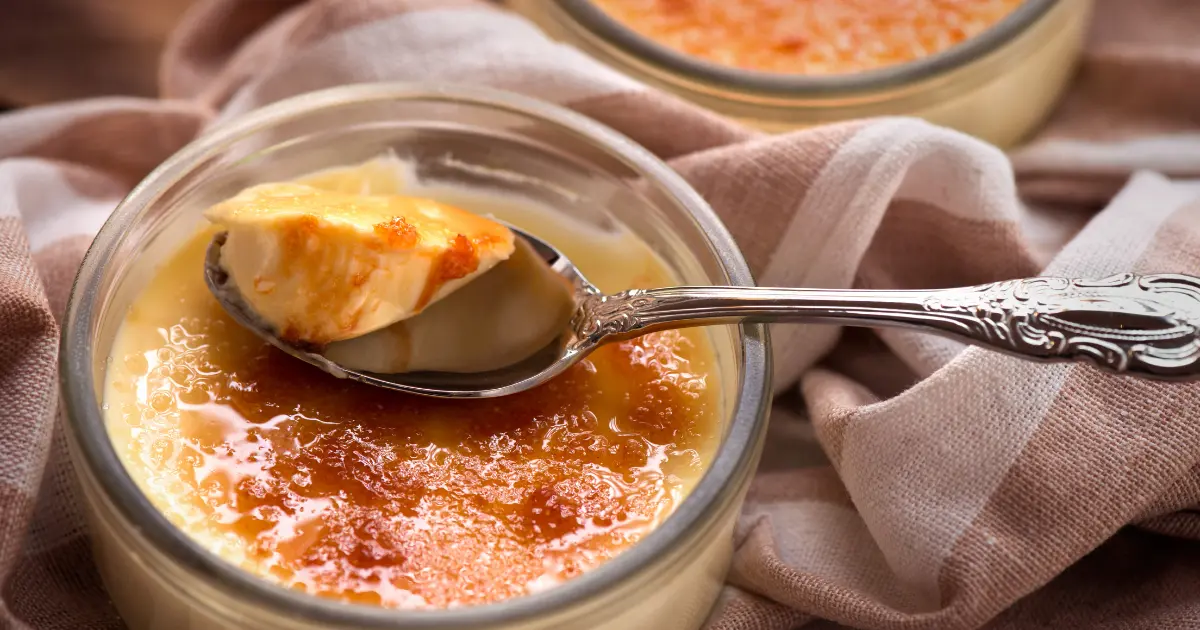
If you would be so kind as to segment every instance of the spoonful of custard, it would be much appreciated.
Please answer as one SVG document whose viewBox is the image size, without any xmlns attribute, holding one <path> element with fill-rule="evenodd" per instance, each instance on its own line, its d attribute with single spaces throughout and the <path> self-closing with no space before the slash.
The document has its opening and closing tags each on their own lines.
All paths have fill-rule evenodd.
<svg viewBox="0 0 1200 630">
<path fill-rule="evenodd" d="M 205 280 L 219 303 L 235 320 L 282 350 L 333 375 L 409 393 L 442 397 L 493 397 L 516 393 L 546 383 L 602 344 L 668 328 L 745 322 L 794 322 L 914 328 L 1034 361 L 1088 361 L 1110 371 L 1152 378 L 1191 379 L 1200 377 L 1200 278 L 1175 274 L 1123 275 L 1097 280 L 1038 277 L 964 288 L 923 290 L 869 290 L 726 287 L 670 287 L 603 295 L 555 247 L 517 228 L 433 200 L 399 195 L 359 195 L 290 183 L 255 186 L 208 210 L 205 217 L 221 228 L 207 249 Z"/>
<path fill-rule="evenodd" d="M 430 199 L 393 195 L 355 195 L 290 183 L 255 186 L 208 210 L 205 217 L 222 228 L 209 249 L 206 276 L 220 303 L 242 323 L 293 355 L 321 354 L 321 367 L 340 376 L 362 371 L 389 374 L 416 372 L 481 373 L 502 368 L 526 358 L 551 343 L 566 328 L 571 312 L 572 289 L 564 278 L 547 269 L 528 241 L 515 238 L 509 226 Z"/>
</svg>

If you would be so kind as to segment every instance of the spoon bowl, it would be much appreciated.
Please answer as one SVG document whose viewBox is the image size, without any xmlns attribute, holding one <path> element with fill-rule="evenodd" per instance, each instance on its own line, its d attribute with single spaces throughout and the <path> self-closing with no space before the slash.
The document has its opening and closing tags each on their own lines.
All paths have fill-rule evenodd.
<svg viewBox="0 0 1200 630">
<path fill-rule="evenodd" d="M 219 264 L 224 232 L 215 236 L 206 253 L 205 279 L 210 291 L 233 319 L 279 349 L 334 376 L 412 394 L 448 398 L 487 398 L 514 394 L 538 386 L 562 373 L 602 344 L 665 329 L 744 322 L 787 322 L 913 328 L 1030 360 L 1048 362 L 1085 361 L 1110 372 L 1153 379 L 1186 380 L 1200 379 L 1200 278 L 1178 274 L 1136 275 L 1128 273 L 1097 280 L 1038 277 L 960 288 L 925 290 L 869 290 L 721 287 L 673 287 L 602 294 L 559 250 L 525 231 L 509 226 L 517 237 L 525 241 L 548 271 L 568 281 L 574 302 L 568 324 L 550 343 L 507 367 L 476 372 L 424 371 L 381 373 L 351 369 L 322 355 L 319 348 L 285 341 L 248 306 Z"/>
<path fill-rule="evenodd" d="M 225 244 L 226 233 L 216 234 L 206 251 L 204 275 L 209 290 L 232 319 L 282 351 L 339 378 L 345 378 L 406 393 L 445 398 L 484 398 L 508 395 L 536 387 L 563 372 L 592 350 L 594 346 L 580 344 L 571 327 L 564 330 L 553 341 L 523 360 L 503 368 L 477 372 L 418 371 L 397 373 L 383 373 L 353 369 L 333 361 L 323 355 L 318 347 L 286 341 L 248 305 L 219 264 L 221 247 Z M 567 280 L 575 297 L 600 293 L 564 255 L 551 245 L 517 228 L 509 226 L 518 237 L 524 240 L 549 271 Z"/>
</svg>

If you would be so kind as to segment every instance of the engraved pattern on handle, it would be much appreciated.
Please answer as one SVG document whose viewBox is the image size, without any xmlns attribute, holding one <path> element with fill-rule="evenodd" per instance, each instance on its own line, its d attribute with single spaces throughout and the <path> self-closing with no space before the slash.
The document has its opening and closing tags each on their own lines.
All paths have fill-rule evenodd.
<svg viewBox="0 0 1200 630">
<path fill-rule="evenodd" d="M 1200 354 L 1200 278 L 1171 274 L 1140 276 L 1126 273 L 1099 280 L 1044 278 L 1005 281 L 968 290 L 944 292 L 929 298 L 924 305 L 931 312 L 955 319 L 973 341 L 1032 357 L 1070 360 L 1087 359 L 1115 372 L 1131 372 L 1164 376 L 1182 376 L 1196 372 Z"/>
<path fill-rule="evenodd" d="M 573 324 L 580 347 L 609 338 L 626 338 L 666 328 L 740 321 L 779 322 L 783 321 L 911 327 L 1031 359 L 1051 361 L 1086 360 L 1112 371 L 1158 378 L 1200 378 L 1200 278 L 1176 274 L 1146 275 L 1123 274 L 1099 280 L 1038 277 L 963 288 L 920 291 L 890 291 L 716 287 L 680 287 L 631 291 L 609 296 L 583 296 Z"/>
</svg>

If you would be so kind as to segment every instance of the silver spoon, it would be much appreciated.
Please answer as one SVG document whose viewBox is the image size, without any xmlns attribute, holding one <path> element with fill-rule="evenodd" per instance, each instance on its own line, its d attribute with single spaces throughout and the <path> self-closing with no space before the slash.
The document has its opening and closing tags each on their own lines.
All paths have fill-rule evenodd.
<svg viewBox="0 0 1200 630">
<path fill-rule="evenodd" d="M 482 398 L 509 395 L 543 384 L 582 359 L 600 345 L 663 329 L 745 322 L 788 322 L 914 328 L 1026 359 L 1045 362 L 1085 361 L 1111 372 L 1155 379 L 1187 380 L 1200 378 L 1200 278 L 1176 274 L 1138 275 L 1124 274 L 1098 280 L 1037 277 L 962 288 L 922 290 L 871 290 L 731 287 L 727 286 L 669 287 L 602 295 L 563 254 L 542 240 L 514 227 L 514 233 L 526 240 L 553 272 L 563 276 L 574 288 L 575 311 L 562 335 L 534 355 L 510 367 L 479 373 L 418 372 L 386 374 L 357 371 L 340 366 L 315 351 L 282 340 L 245 305 L 218 264 L 224 234 L 218 234 L 208 248 L 205 267 L 206 283 L 223 307 L 236 321 L 280 349 L 335 376 L 408 393 L 447 398 Z"/>
</svg>

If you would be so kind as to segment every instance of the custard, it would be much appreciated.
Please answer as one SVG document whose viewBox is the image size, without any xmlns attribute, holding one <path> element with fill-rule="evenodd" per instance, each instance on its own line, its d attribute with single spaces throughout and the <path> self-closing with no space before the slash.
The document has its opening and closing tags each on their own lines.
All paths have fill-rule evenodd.
<svg viewBox="0 0 1200 630">
<path fill-rule="evenodd" d="M 132 477 L 170 521 L 218 556 L 279 584 L 331 599 L 401 608 L 439 608 L 493 602 L 545 589 L 594 568 L 636 543 L 671 513 L 699 478 L 719 441 L 721 409 L 717 367 L 710 341 L 702 329 L 656 333 L 603 348 L 545 386 L 509 397 L 466 401 L 413 397 L 331 377 L 274 349 L 229 319 L 205 288 L 201 272 L 206 244 L 217 228 L 205 227 L 164 263 L 132 303 L 114 343 L 104 400 L 110 436 Z M 671 274 L 646 245 L 626 232 L 600 232 L 533 203 L 482 191 L 431 186 L 385 174 L 377 163 L 320 174 L 304 181 L 325 189 L 394 194 L 394 187 L 483 215 L 492 214 L 554 243 L 604 291 L 672 284 Z"/>
<path fill-rule="evenodd" d="M 850 74 L 904 63 L 943 52 L 990 28 L 1013 12 L 1024 0 L 595 0 L 596 4 L 617 21 L 640 34 L 671 49 L 721 65 L 750 70 L 807 75 Z"/>
<path fill-rule="evenodd" d="M 455 373 L 479 373 L 510 367 L 553 345 L 559 348 L 562 336 L 569 329 L 575 308 L 574 285 L 549 267 L 525 239 L 516 239 L 513 255 L 494 268 L 414 316 L 372 333 L 330 344 L 321 349 L 321 354 L 343 367 L 355 370 L 389 374 L 407 372 L 432 371 Z"/>
<path fill-rule="evenodd" d="M 247 303 L 286 340 L 321 345 L 358 337 L 409 318 L 507 259 L 514 251 L 513 235 L 507 227 L 453 206 L 422 198 L 397 195 L 348 193 L 297 183 L 257 185 L 209 209 L 204 216 L 228 232 L 219 261 Z"/>
</svg>

